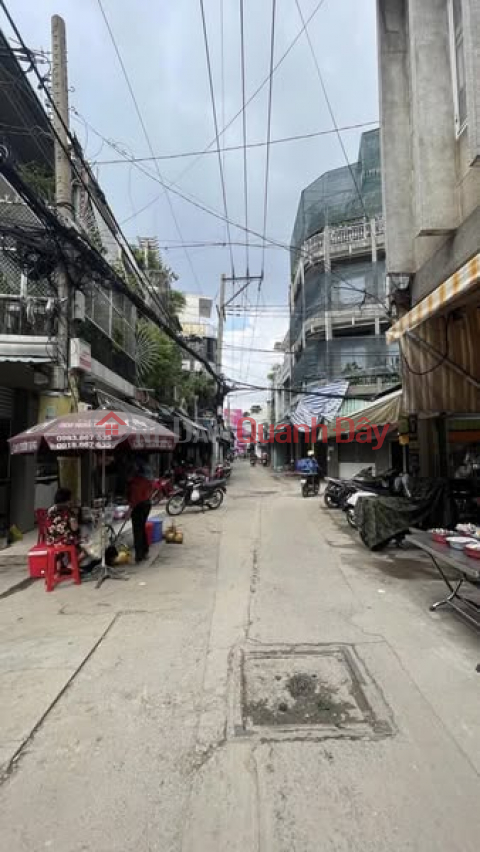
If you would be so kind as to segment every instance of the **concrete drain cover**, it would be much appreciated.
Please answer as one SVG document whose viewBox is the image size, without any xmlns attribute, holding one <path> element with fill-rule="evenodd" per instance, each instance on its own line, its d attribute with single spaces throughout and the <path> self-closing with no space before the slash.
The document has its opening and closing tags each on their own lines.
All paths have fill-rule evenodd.
<svg viewBox="0 0 480 852">
<path fill-rule="evenodd" d="M 387 736 L 392 734 L 391 714 L 373 680 L 366 670 L 354 648 L 347 646 L 322 646 L 317 649 L 297 647 L 293 649 L 268 649 L 242 653 L 240 661 L 240 688 L 241 698 L 235 728 L 237 734 L 256 734 L 269 739 L 283 739 L 292 735 L 309 738 Z"/>
</svg>

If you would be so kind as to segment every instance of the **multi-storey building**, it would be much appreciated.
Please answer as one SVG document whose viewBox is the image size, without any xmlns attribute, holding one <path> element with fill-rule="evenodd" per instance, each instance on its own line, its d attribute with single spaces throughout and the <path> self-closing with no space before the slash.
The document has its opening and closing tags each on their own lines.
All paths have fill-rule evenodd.
<svg viewBox="0 0 480 852">
<path fill-rule="evenodd" d="M 385 231 L 383 213 L 379 130 L 362 134 L 358 162 L 323 174 L 302 192 L 294 227 L 291 244 L 290 328 L 282 347 L 285 353 L 284 362 L 273 373 L 271 404 L 276 423 L 288 418 L 302 398 L 301 390 L 314 391 L 332 383 L 340 383 L 338 393 L 346 393 L 343 405 L 339 405 L 339 416 L 346 416 L 362 409 L 367 400 L 399 384 L 399 356 L 397 347 L 388 347 L 385 334 L 391 322 L 386 310 Z M 328 456 L 328 468 L 331 473 L 355 470 L 379 460 L 368 446 L 331 447 Z M 274 464 L 281 466 L 306 450 L 304 446 L 285 447 L 274 449 Z M 327 453 L 324 447 L 322 465 L 327 468 Z"/>
<path fill-rule="evenodd" d="M 349 380 L 352 393 L 359 387 L 364 392 L 379 390 L 398 381 L 398 353 L 388 349 L 384 335 L 389 323 L 385 305 L 385 240 L 381 185 L 380 140 L 377 130 L 362 135 L 358 163 L 325 173 L 302 192 L 291 241 L 291 259 L 292 281 L 290 291 L 291 318 L 290 349 L 293 353 L 292 387 L 318 385 L 342 378 Z"/>
<path fill-rule="evenodd" d="M 386 223 L 387 269 L 392 300 L 398 319 L 387 337 L 402 348 L 404 404 L 408 413 L 421 417 L 411 440 L 412 454 L 424 473 L 454 474 L 462 456 L 476 457 L 478 448 L 475 442 L 480 425 L 480 359 L 477 352 L 480 329 L 479 293 L 480 255 L 480 3 L 476 0 L 378 0 L 378 21 L 383 173 Z"/>
<path fill-rule="evenodd" d="M 35 501 L 41 506 L 47 505 L 55 486 L 56 466 L 28 456 L 10 457 L 7 440 L 12 435 L 46 418 L 70 411 L 72 403 L 71 394 L 65 390 L 65 369 L 75 370 L 82 391 L 84 377 L 86 397 L 93 405 L 114 404 L 135 398 L 136 372 L 136 309 L 127 296 L 115 293 L 99 281 L 82 280 L 78 290 L 72 287 L 68 309 L 70 343 L 67 364 L 62 363 L 57 342 L 59 302 L 56 286 L 56 267 L 58 263 L 58 246 L 43 224 L 4 178 L 0 178 L 0 230 L 2 238 L 0 249 L 0 527 L 14 522 L 23 530 L 32 526 Z M 0 110 L 2 117 L 2 143 L 8 151 L 15 170 L 35 194 L 54 209 L 55 191 L 55 162 L 52 125 L 6 38 L 0 32 Z M 119 268 L 135 262 L 127 245 L 119 245 L 120 231 L 103 194 L 88 167 L 79 159 L 83 182 L 74 182 L 72 215 L 76 224 L 102 252 L 110 265 Z"/>
<path fill-rule="evenodd" d="M 213 298 L 191 294 L 185 294 L 185 307 L 179 312 L 178 316 L 183 336 L 191 348 L 210 363 L 214 369 L 216 365 L 217 343 L 217 333 L 212 321 Z M 184 357 L 183 367 L 184 371 L 201 371 L 203 368 L 200 362 L 190 357 Z"/>
</svg>

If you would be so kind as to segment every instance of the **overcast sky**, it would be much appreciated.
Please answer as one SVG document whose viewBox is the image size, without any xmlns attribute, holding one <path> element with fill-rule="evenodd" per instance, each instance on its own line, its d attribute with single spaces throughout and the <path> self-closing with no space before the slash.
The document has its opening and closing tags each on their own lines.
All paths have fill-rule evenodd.
<svg viewBox="0 0 480 852">
<path fill-rule="evenodd" d="M 215 138 L 199 0 L 102 0 L 156 155 L 202 150 Z M 51 14 L 61 14 L 66 21 L 69 65 L 70 103 L 91 127 L 74 117 L 72 123 L 90 160 L 99 162 L 119 156 L 95 134 L 94 130 L 136 156 L 149 156 L 148 148 L 97 0 L 14 0 L 9 7 L 29 47 L 49 49 Z M 375 121 L 378 113 L 375 0 L 326 0 L 308 27 L 339 126 Z M 230 273 L 230 252 L 222 247 L 203 247 L 188 250 L 196 281 L 185 253 L 174 246 L 180 239 L 163 187 L 130 164 L 98 165 L 98 178 L 127 237 L 157 236 L 161 246 L 170 246 L 164 257 L 179 276 L 180 290 L 217 295 L 221 272 Z M 346 164 L 335 135 L 271 146 L 267 230 L 268 237 L 289 244 L 301 190 L 325 171 Z M 271 139 L 331 129 L 332 125 L 307 40 L 303 35 L 274 75 Z M 204 0 L 219 123 L 222 127 L 241 107 L 239 0 Z M 178 182 L 178 189 L 223 214 L 223 202 L 216 154 L 158 163 L 162 180 Z M 272 0 L 245 0 L 246 86 L 247 98 L 269 73 Z M 268 349 L 286 332 L 286 309 L 282 317 L 265 316 L 253 327 L 253 319 L 229 321 L 225 344 Z M 177 197 L 170 196 L 184 243 L 226 240 L 225 224 Z M 265 279 L 259 304 L 286 306 L 289 277 L 289 252 L 268 246 L 265 253 Z M 275 357 L 262 353 L 244 354 L 226 347 L 224 370 L 232 378 L 263 384 Z M 248 151 L 250 228 L 262 234 L 265 172 L 265 147 Z M 229 218 L 244 223 L 243 154 L 239 151 L 225 154 L 226 189 Z M 302 27 L 295 0 L 277 0 L 275 59 L 280 58 Z M 268 85 L 247 108 L 248 142 L 266 140 Z M 342 134 L 350 160 L 357 159 L 360 129 Z M 226 146 L 242 144 L 241 116 L 222 137 Z M 235 274 L 245 275 L 245 247 L 234 247 Z M 254 248 L 250 254 L 250 273 L 259 274 L 263 250 Z M 224 9 L 224 100 L 222 96 L 221 5 Z M 320 0 L 299 0 L 306 19 Z M 231 240 L 245 242 L 245 233 L 232 226 Z M 252 285 L 248 298 L 253 305 L 257 299 L 256 286 Z M 158 177 L 153 163 L 143 163 L 141 167 Z M 254 397 L 246 398 L 244 407 L 248 407 Z"/>
</svg>

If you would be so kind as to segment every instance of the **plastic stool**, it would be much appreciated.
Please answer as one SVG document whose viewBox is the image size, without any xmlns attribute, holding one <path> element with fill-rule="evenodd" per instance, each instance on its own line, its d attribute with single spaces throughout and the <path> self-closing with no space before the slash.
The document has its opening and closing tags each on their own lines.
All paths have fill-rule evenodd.
<svg viewBox="0 0 480 852">
<path fill-rule="evenodd" d="M 28 564 L 30 577 L 39 579 L 37 578 L 46 577 L 48 558 L 48 546 L 44 544 L 37 544 L 30 549 L 28 555 Z"/>
<path fill-rule="evenodd" d="M 47 546 L 48 555 L 47 558 L 47 568 L 45 578 L 45 585 L 47 593 L 53 591 L 56 585 L 63 581 L 73 579 L 76 585 L 81 584 L 81 579 L 77 551 L 75 545 L 59 544 Z M 70 566 L 69 572 L 64 574 L 57 572 L 57 559 L 63 555 L 68 555 Z"/>
<path fill-rule="evenodd" d="M 44 508 L 34 510 L 34 515 L 38 530 L 37 544 L 44 543 L 46 538 L 46 526 L 48 515 L 48 509 Z"/>
</svg>

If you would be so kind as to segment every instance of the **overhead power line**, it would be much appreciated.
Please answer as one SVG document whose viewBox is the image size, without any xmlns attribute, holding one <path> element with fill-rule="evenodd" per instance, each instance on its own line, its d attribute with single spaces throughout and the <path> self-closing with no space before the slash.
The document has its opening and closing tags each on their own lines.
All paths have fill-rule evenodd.
<svg viewBox="0 0 480 852">
<path fill-rule="evenodd" d="M 211 216 L 223 222 L 227 222 L 246 233 L 247 231 L 244 225 L 226 218 L 219 212 L 208 207 L 201 201 L 191 197 L 170 185 L 168 188 L 164 181 L 163 182 L 150 172 L 142 167 L 137 159 L 135 162 L 137 168 L 146 176 L 162 185 L 164 189 L 169 188 L 169 191 Z M 266 242 L 269 248 L 279 248 L 290 252 L 295 251 L 299 257 L 308 257 L 308 252 L 300 248 L 294 249 L 289 245 L 278 240 L 275 240 L 250 228 L 248 228 L 248 233 L 256 236 L 262 240 L 262 249 Z M 336 272 L 332 270 L 331 275 L 338 280 L 342 282 L 350 289 L 365 293 L 365 295 L 375 300 L 384 307 L 384 303 L 375 296 L 367 291 L 361 291 L 356 288 Z M 150 203 L 136 213 L 142 213 L 150 204 Z M 129 162 L 128 155 L 124 153 L 125 162 Z M 115 147 L 110 140 L 105 140 L 110 146 Z M 129 217 L 122 223 L 124 224 L 134 217 Z M 223 242 L 214 244 L 224 246 Z M 183 240 L 180 245 L 183 249 Z M 330 133 L 336 132 L 334 131 L 327 131 Z M 232 244 L 236 244 L 232 240 Z"/>
<path fill-rule="evenodd" d="M 114 288 L 128 297 L 138 310 L 141 315 L 146 317 L 191 356 L 202 362 L 207 370 L 220 385 L 221 381 L 207 360 L 193 350 L 171 329 L 170 325 L 145 304 L 144 298 L 131 290 L 125 282 L 113 269 L 98 250 L 85 235 L 79 235 L 76 229 L 63 225 L 57 218 L 28 188 L 11 167 L 2 162 L 2 170 L 11 184 L 17 191 L 32 207 L 42 221 L 46 222 L 55 235 L 61 234 L 83 252 L 112 283 Z M 58 109 L 44 80 L 33 62 L 32 68 L 39 83 L 64 130 L 69 141 L 81 161 L 84 168 L 88 171 L 88 165 L 85 161 L 82 153 Z M 61 137 L 52 124 L 52 133 L 70 163 L 74 173 L 92 202 L 96 206 L 96 201 L 87 182 Z M 23 49 L 27 49 L 20 32 L 12 17 L 4 0 L 0 0 L 0 5 Z M 112 214 L 112 218 L 116 227 L 124 240 L 125 246 L 121 243 L 116 232 L 112 235 L 122 251 L 132 254 L 126 239 Z M 134 261 L 132 269 L 138 281 L 148 290 L 150 282 L 140 271 Z M 106 225 L 110 228 L 109 223 L 104 219 Z M 104 218 L 103 214 L 100 210 L 100 215 Z"/>
<path fill-rule="evenodd" d="M 99 7 L 101 13 L 126 83 L 140 124 L 151 156 L 154 158 L 154 152 L 148 131 L 139 106 L 138 101 L 131 82 L 112 29 L 105 11 L 101 0 L 97 0 Z M 170 195 L 165 188 L 165 193 L 172 218 L 179 237 L 183 242 L 183 237 Z M 184 253 L 197 287 L 200 292 L 200 284 L 190 256 L 186 247 Z M 158 162 L 154 160 L 155 167 L 159 178 L 163 183 L 163 179 L 158 166 Z"/>
<path fill-rule="evenodd" d="M 249 242 L 250 247 L 254 247 L 285 250 L 290 253 L 293 249 L 288 245 L 277 240 L 273 240 L 248 228 L 248 234 L 253 234 L 263 240 L 260 244 L 256 245 Z M 183 251 L 185 244 L 187 248 L 196 248 L 204 246 L 218 246 L 224 248 L 229 244 L 225 241 L 209 241 L 194 243 L 185 243 L 182 239 L 177 246 L 168 246 L 162 247 L 166 250 L 173 248 L 179 248 Z M 200 200 L 190 197 L 171 188 L 171 191 L 178 195 L 186 201 L 193 204 L 202 210 L 219 219 L 223 222 L 225 219 L 221 214 L 206 207 Z M 104 137 L 87 122 L 89 128 L 107 144 L 116 150 L 119 150 L 118 144 Z M 365 292 L 360 290 L 352 285 L 345 279 L 332 269 L 331 275 L 351 289 L 360 292 Z M 128 153 L 120 151 L 123 155 L 121 162 L 133 162 L 138 164 L 142 161 L 139 158 L 133 159 L 129 157 Z M 157 177 L 137 164 L 137 166 L 141 172 L 156 182 L 158 182 Z M 247 242 L 235 241 L 231 240 L 230 245 L 246 246 Z M 307 257 L 309 254 L 300 248 L 296 250 L 299 256 Z M 231 223 L 245 232 L 247 228 L 237 223 Z M 367 297 L 368 296 L 379 301 L 373 294 L 366 292 Z M 335 130 L 323 131 L 321 133 L 333 134 Z M 135 217 L 130 217 L 123 222 L 124 223 Z M 352 129 L 356 126 L 352 125 L 347 129 Z M 264 146 L 268 143 L 257 143 Z M 73 111 L 77 115 L 77 109 Z M 243 147 L 239 145 L 239 150 Z M 143 208 L 137 213 L 142 212 Z M 383 305 L 384 302 L 378 302 Z M 78 114 L 83 120 L 85 119 Z"/>
<path fill-rule="evenodd" d="M 265 234 L 267 230 L 268 204 L 269 174 L 270 174 L 270 147 L 271 131 L 272 109 L 273 83 L 274 51 L 275 53 L 275 31 L 276 9 L 276 0 L 272 0 L 272 16 L 270 46 L 270 63 L 269 86 L 267 117 L 266 157 L 264 197 L 263 216 L 263 233 Z M 262 275 L 264 272 L 264 251 L 262 257 Z"/>
<path fill-rule="evenodd" d="M 243 103 L 242 108 L 233 116 L 220 132 L 206 147 L 196 160 L 187 166 L 185 170 L 170 184 L 170 190 L 177 186 L 183 178 L 196 164 L 200 160 L 202 155 L 210 150 L 215 144 L 218 148 L 218 141 L 234 123 L 242 113 L 243 109 Z M 324 4 L 327 0 L 320 0 L 317 4 L 307 19 L 305 24 L 299 31 L 273 68 L 274 74 L 287 57 L 293 48 L 297 43 L 305 30 L 305 26 L 313 20 Z M 247 108 L 269 82 L 270 76 L 269 74 L 246 101 L 245 108 Z M 158 201 L 161 196 L 157 196 L 138 212 L 142 212 Z"/>
<path fill-rule="evenodd" d="M 67 148 L 54 126 L 50 124 L 52 137 L 58 144 L 69 161 L 76 178 L 83 187 L 89 198 L 99 212 L 107 227 L 111 228 L 109 223 L 102 212 L 97 206 L 89 185 L 71 154 L 72 149 L 88 174 L 89 168 L 75 139 L 60 113 L 43 76 L 39 73 L 36 63 L 32 60 L 31 67 L 39 83 L 38 88 L 43 91 L 50 107 L 55 114 L 71 146 L 71 150 Z M 28 53 L 28 50 L 4 0 L 0 0 L 0 4 L 9 23 L 24 51 Z M 117 233 L 112 234 L 121 251 L 126 253 L 130 261 L 133 256 L 128 243 L 113 215 L 110 214 L 124 241 L 123 245 L 119 239 Z M 134 261 L 132 268 L 145 290 L 149 290 L 149 281 L 138 270 Z M 152 298 L 162 313 L 166 314 L 164 306 L 159 301 L 155 292 L 151 292 Z M 36 100 L 36 96 L 32 90 L 31 97 Z M 22 70 L 26 79 L 28 72 Z M 27 90 L 30 92 L 30 85 Z"/>
<path fill-rule="evenodd" d="M 189 151 L 152 156 L 136 157 L 131 157 L 127 155 L 123 157 L 100 160 L 92 160 L 93 164 L 99 166 L 149 162 L 153 160 L 166 161 L 194 157 L 217 155 L 217 150 Z M 337 132 L 345 132 L 362 129 L 368 127 L 378 127 L 380 121 L 376 120 L 341 126 L 337 129 L 322 130 L 288 136 L 270 140 L 270 145 L 288 144 L 293 142 L 312 139 L 337 134 Z M 221 154 L 240 151 L 267 147 L 267 141 L 257 141 L 239 145 L 220 147 Z M 87 123 L 88 127 L 107 144 L 111 146 L 111 142 Z M 23 130 L 25 134 L 31 132 Z"/>
<path fill-rule="evenodd" d="M 250 242 L 230 241 L 230 245 L 247 246 L 259 248 L 280 249 L 292 252 L 292 247 L 277 240 L 267 238 L 257 245 Z M 180 242 L 178 246 L 172 245 L 160 247 L 166 251 L 179 248 L 183 250 L 185 246 L 192 249 L 203 247 L 217 246 L 223 248 L 228 245 L 226 241 Z M 311 138 L 315 136 L 331 135 L 337 133 L 337 129 L 323 131 L 319 131 L 315 133 L 289 137 L 283 139 L 271 140 L 271 144 L 293 141 L 297 139 Z M 97 164 L 117 163 L 134 164 L 152 160 L 152 157 L 138 158 L 132 158 L 126 152 L 122 152 L 122 159 L 107 161 L 101 161 Z M 350 289 L 362 293 L 375 300 L 384 307 L 384 303 L 373 294 L 357 288 L 333 270 L 331 275 Z M 185 201 L 193 204 L 208 213 L 224 221 L 224 217 L 207 208 L 199 201 L 177 192 Z M 118 151 L 118 145 L 101 134 L 87 122 L 88 127 L 106 144 Z M 376 121 L 344 126 L 338 130 L 345 131 L 377 125 Z M 133 215 L 124 220 L 124 224 L 139 215 L 152 204 L 150 202 Z M 190 156 L 198 152 L 175 155 L 166 155 L 162 158 Z M 251 143 L 248 147 L 266 147 L 266 142 Z M 234 146 L 223 150 L 227 151 L 235 151 L 242 150 L 244 146 Z M 140 169 L 143 174 L 156 181 L 156 177 L 146 170 Z M 296 249 L 298 255 L 306 257 L 307 253 L 301 249 Z M 254 234 L 262 239 L 262 235 L 249 229 L 247 234 Z M 243 231 L 247 231 L 245 227 L 236 223 L 232 223 Z M 217 151 L 204 151 L 205 154 L 217 154 Z M 81 119 L 86 119 L 75 110 Z"/>
<path fill-rule="evenodd" d="M 223 385 L 223 381 L 216 373 L 206 358 L 197 352 L 172 330 L 170 326 L 159 318 L 155 311 L 145 303 L 144 296 L 130 289 L 123 279 L 115 271 L 97 248 L 89 242 L 85 235 L 76 228 L 65 224 L 57 218 L 56 214 L 42 201 L 36 195 L 8 162 L 0 157 L 0 172 L 38 218 L 45 225 L 45 229 L 54 239 L 66 265 L 68 264 L 68 256 L 65 250 L 65 246 L 78 251 L 81 258 L 82 271 L 85 271 L 85 264 L 88 264 L 89 273 L 100 276 L 103 287 L 110 286 L 113 290 L 126 296 L 137 309 L 140 315 L 149 320 L 192 357 L 201 362 L 209 373 L 219 385 Z M 0 0 L 2 7 L 4 0 Z"/>
<path fill-rule="evenodd" d="M 365 205 L 364 200 L 346 150 L 336 119 L 323 76 L 309 32 L 308 27 L 308 20 L 306 23 L 300 4 L 300 0 L 295 1 L 304 30 L 305 34 L 320 83 L 327 107 L 341 148 L 346 164 L 348 168 L 365 216 L 368 220 L 368 214 Z"/>
<path fill-rule="evenodd" d="M 345 394 L 334 394 L 330 392 L 318 390 L 309 390 L 304 388 L 288 387 L 290 388 L 280 387 L 273 387 L 269 385 L 264 386 L 233 380 L 228 382 L 229 385 L 233 385 L 231 392 L 234 393 L 238 391 L 248 390 L 261 391 L 274 391 L 283 392 L 286 390 L 293 395 L 304 395 L 313 396 L 325 399 L 338 399 L 344 401 Z M 355 395 L 356 400 L 368 402 L 375 400 L 378 396 L 378 394 Z M 319 378 L 318 381 L 323 380 Z"/>
<path fill-rule="evenodd" d="M 257 245 L 253 244 L 249 241 L 250 247 L 281 249 L 290 252 L 295 251 L 299 257 L 308 257 L 308 252 L 300 248 L 294 249 L 290 246 L 278 240 L 274 240 L 249 228 L 248 233 L 256 236 L 263 241 Z M 205 212 L 224 222 L 225 218 L 222 214 L 209 208 L 199 200 L 170 187 L 170 190 L 184 200 Z M 229 244 L 224 241 L 210 241 L 185 243 L 179 240 L 179 246 L 164 246 L 164 250 L 177 249 L 184 249 L 184 244 L 189 248 L 197 248 L 205 246 L 216 246 L 224 248 Z M 376 301 L 384 307 L 384 303 L 373 294 L 357 288 L 332 269 L 331 275 L 350 289 L 363 293 L 370 298 Z M 139 170 L 146 176 L 158 183 L 158 178 L 150 172 L 141 167 L 139 158 L 132 160 L 127 153 L 120 151 L 123 155 L 121 162 L 134 162 Z M 104 137 L 89 124 L 90 129 L 109 146 L 119 151 L 118 144 Z M 245 226 L 230 220 L 231 224 L 245 232 Z M 248 243 L 232 240 L 231 245 L 244 246 Z M 321 132 L 330 134 L 335 133 L 335 130 Z M 132 217 L 128 217 L 123 223 L 130 221 Z M 348 129 L 353 129 L 356 125 L 351 125 Z M 258 143 L 264 146 L 267 143 Z M 142 213 L 143 208 L 138 213 Z M 367 126 L 363 124 L 359 126 Z"/>
<path fill-rule="evenodd" d="M 221 184 L 225 219 L 227 226 L 227 234 L 229 243 L 229 247 L 231 267 L 231 275 L 234 280 L 235 272 L 233 254 L 231 243 L 230 225 L 229 221 L 227 199 L 225 179 L 221 152 L 218 146 L 219 132 L 217 113 L 211 63 L 211 59 L 208 38 L 204 4 L 203 0 L 200 0 L 200 6 L 204 39 L 210 94 L 214 125 L 216 135 L 218 160 Z"/>
<path fill-rule="evenodd" d="M 263 215 L 263 234 L 265 235 L 267 226 L 268 208 L 268 198 L 270 163 L 270 150 L 271 130 L 273 87 L 273 76 L 275 45 L 276 0 L 272 0 L 272 11 L 270 41 L 270 62 L 269 85 L 267 113 L 266 157 Z M 260 299 L 262 283 L 264 277 L 265 267 L 265 241 L 264 239 L 262 250 L 261 273 L 261 278 L 258 284 L 256 299 L 256 306 L 258 311 Z M 255 314 L 252 328 L 251 343 L 246 372 L 246 377 L 248 378 L 251 360 L 251 352 L 254 342 L 256 330 L 257 314 Z"/>
<path fill-rule="evenodd" d="M 248 179 L 247 156 L 247 127 L 246 118 L 247 114 L 245 105 L 246 101 L 246 85 L 245 62 L 245 43 L 244 20 L 244 0 L 240 0 L 240 29 L 241 51 L 241 67 L 242 89 L 242 120 L 243 142 L 243 170 L 244 192 L 245 226 L 247 230 L 246 259 L 246 276 L 249 276 L 248 213 Z"/>
<path fill-rule="evenodd" d="M 274 355 L 278 356 L 280 358 L 285 354 L 294 354 L 286 350 L 279 351 L 270 349 L 255 348 L 251 351 L 255 352 Z M 224 342 L 223 346 L 227 349 L 231 349 L 238 350 L 242 348 L 233 344 L 229 344 Z"/>
<path fill-rule="evenodd" d="M 168 186 L 163 180 L 144 168 L 137 162 L 135 167 L 146 176 L 186 202 L 198 209 L 222 222 L 228 222 L 229 225 L 233 226 L 246 233 L 247 229 L 244 225 L 227 217 L 218 211 L 209 207 L 202 202 L 188 195 L 172 185 Z M 301 248 L 294 249 L 289 245 L 279 240 L 274 239 L 251 228 L 248 228 L 248 234 L 253 235 L 262 240 L 262 244 L 266 243 L 271 247 L 280 248 L 291 253 L 292 251 L 296 252 L 299 257 L 308 257 L 308 252 Z M 356 289 L 345 279 L 337 273 L 332 270 L 331 275 L 351 289 Z M 383 307 L 383 303 L 373 294 L 367 292 L 366 295 L 378 301 Z"/>
</svg>

